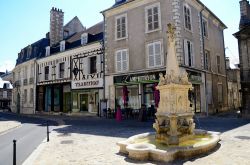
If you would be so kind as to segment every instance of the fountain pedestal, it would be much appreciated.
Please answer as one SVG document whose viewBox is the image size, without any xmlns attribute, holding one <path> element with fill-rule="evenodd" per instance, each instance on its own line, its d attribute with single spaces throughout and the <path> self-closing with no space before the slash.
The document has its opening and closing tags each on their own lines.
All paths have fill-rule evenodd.
<svg viewBox="0 0 250 165">
<path fill-rule="evenodd" d="M 194 113 L 192 111 L 190 107 L 190 102 L 188 98 L 188 93 L 192 86 L 188 79 L 187 72 L 183 69 L 180 68 L 176 57 L 175 46 L 175 28 L 170 24 L 168 24 L 168 49 L 167 60 L 166 75 L 164 76 L 160 73 L 160 81 L 157 88 L 160 92 L 160 102 L 157 110 L 155 124 L 154 122 L 153 126 L 157 133 L 147 133 L 134 136 L 125 141 L 119 142 L 120 152 L 128 154 L 130 158 L 140 160 L 148 160 L 146 159 L 169 162 L 181 157 L 191 157 L 201 153 L 205 153 L 213 149 L 218 144 L 219 136 L 213 133 L 209 133 L 203 130 L 195 130 L 195 124 L 193 120 Z"/>
</svg>

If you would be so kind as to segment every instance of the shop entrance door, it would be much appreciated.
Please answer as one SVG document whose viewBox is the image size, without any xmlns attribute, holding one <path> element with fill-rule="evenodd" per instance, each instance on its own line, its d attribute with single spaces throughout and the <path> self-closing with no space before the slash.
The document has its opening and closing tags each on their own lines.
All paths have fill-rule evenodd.
<svg viewBox="0 0 250 165">
<path fill-rule="evenodd" d="M 200 85 L 193 85 L 194 89 L 194 109 L 195 113 L 200 113 L 201 111 L 201 100 L 200 89 Z"/>
<path fill-rule="evenodd" d="M 79 100 L 80 104 L 80 111 L 88 111 L 88 94 L 79 94 L 79 98 L 80 102 Z"/>
</svg>

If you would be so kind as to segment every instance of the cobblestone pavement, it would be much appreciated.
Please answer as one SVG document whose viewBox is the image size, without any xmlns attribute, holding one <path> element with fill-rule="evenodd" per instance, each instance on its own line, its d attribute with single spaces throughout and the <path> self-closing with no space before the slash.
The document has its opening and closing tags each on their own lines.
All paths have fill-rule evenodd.
<svg viewBox="0 0 250 165">
<path fill-rule="evenodd" d="M 18 127 L 21 126 L 21 123 L 16 121 L 8 121 L 4 119 L 0 119 L 0 135 L 8 131 Z"/>
<path fill-rule="evenodd" d="M 43 142 L 24 164 L 26 165 L 30 164 L 43 165 L 49 164 L 58 165 L 104 165 L 108 165 L 151 164 L 165 164 L 163 163 L 149 161 L 145 162 L 134 161 L 129 159 L 124 155 L 118 153 L 119 148 L 116 144 L 116 142 L 123 140 L 133 135 L 153 131 L 152 126 L 153 121 L 149 122 L 141 123 L 134 120 L 125 120 L 121 122 L 116 122 L 115 120 L 95 118 L 85 118 L 77 120 L 72 120 L 68 119 L 64 120 L 67 125 L 61 126 L 53 131 L 50 136 L 50 142 Z M 219 147 L 209 155 L 205 155 L 191 160 L 180 160 L 167 164 L 183 164 L 190 165 L 195 164 L 210 165 L 239 165 L 237 164 L 246 165 L 250 165 L 250 126 L 249 121 L 243 120 L 244 119 L 211 117 L 209 118 L 199 118 L 199 125 L 201 127 L 216 131 L 220 130 L 222 132 L 221 137 L 220 147 Z"/>
</svg>

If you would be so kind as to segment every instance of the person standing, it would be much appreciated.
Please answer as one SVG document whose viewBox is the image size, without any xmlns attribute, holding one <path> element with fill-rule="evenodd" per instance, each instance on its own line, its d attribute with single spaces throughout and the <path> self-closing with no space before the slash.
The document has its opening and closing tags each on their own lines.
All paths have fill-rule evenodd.
<svg viewBox="0 0 250 165">
<path fill-rule="evenodd" d="M 116 121 L 118 121 L 118 122 L 122 121 L 122 113 L 120 105 L 117 105 L 116 116 Z"/>
</svg>

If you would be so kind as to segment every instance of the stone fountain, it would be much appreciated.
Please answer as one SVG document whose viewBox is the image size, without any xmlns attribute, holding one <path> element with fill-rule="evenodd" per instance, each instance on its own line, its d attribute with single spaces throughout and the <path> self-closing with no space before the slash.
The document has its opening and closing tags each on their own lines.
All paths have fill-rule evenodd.
<svg viewBox="0 0 250 165">
<path fill-rule="evenodd" d="M 178 158 L 187 157 L 191 157 L 202 153 L 206 153 L 216 147 L 219 141 L 219 136 L 214 133 L 208 132 L 204 130 L 195 130 L 195 124 L 193 118 L 194 114 L 191 109 L 188 97 L 188 91 L 192 88 L 192 84 L 189 82 L 187 73 L 185 69 L 179 67 L 176 55 L 175 40 L 175 27 L 168 23 L 168 50 L 167 59 L 166 76 L 160 74 L 160 79 L 157 88 L 160 92 L 160 102 L 157 110 L 155 124 L 154 122 L 153 127 L 156 131 L 156 133 L 146 133 L 134 136 L 124 141 L 116 143 L 121 147 L 119 152 L 128 154 L 130 158 L 138 160 L 154 160 L 167 162 L 172 161 Z"/>
</svg>

